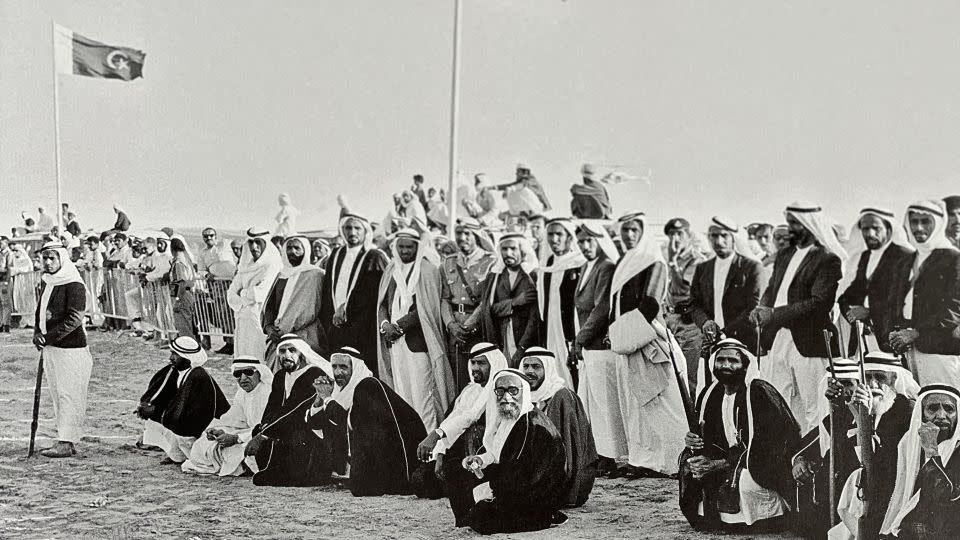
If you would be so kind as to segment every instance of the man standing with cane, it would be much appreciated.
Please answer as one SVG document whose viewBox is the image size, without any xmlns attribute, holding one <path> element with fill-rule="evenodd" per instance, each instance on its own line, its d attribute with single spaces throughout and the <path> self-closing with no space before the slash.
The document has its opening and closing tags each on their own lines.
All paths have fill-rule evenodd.
<svg viewBox="0 0 960 540">
<path fill-rule="evenodd" d="M 35 321 L 33 342 L 42 355 L 41 370 L 46 371 L 57 424 L 58 440 L 54 446 L 40 451 L 43 456 L 54 458 L 69 457 L 76 454 L 75 444 L 80 438 L 86 410 L 88 384 L 92 368 L 92 358 L 87 348 L 86 335 L 82 325 L 86 304 L 86 290 L 78 271 L 71 261 L 68 251 L 58 242 L 51 242 L 44 245 L 40 252 L 43 270 Z M 38 414 L 39 390 L 35 396 L 34 418 Z M 31 434 L 31 449 L 35 433 L 35 428 Z"/>
</svg>

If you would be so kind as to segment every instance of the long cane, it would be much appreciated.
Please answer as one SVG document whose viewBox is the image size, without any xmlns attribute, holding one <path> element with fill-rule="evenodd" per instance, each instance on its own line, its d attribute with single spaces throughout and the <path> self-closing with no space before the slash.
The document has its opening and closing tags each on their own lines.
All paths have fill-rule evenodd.
<svg viewBox="0 0 960 540">
<path fill-rule="evenodd" d="M 837 439 L 835 417 L 833 411 L 833 404 L 832 400 L 829 404 L 830 443 L 828 490 L 829 488 L 830 522 L 831 526 L 836 525 L 839 520 L 836 510 L 837 506 L 835 485 L 836 481 L 835 477 L 836 471 L 835 451 L 836 445 L 834 444 Z M 823 337 L 825 344 L 832 377 L 836 379 L 836 374 L 831 347 L 831 335 L 828 329 L 823 329 Z"/>
<path fill-rule="evenodd" d="M 28 457 L 31 457 L 34 453 L 35 441 L 36 433 L 38 429 L 39 410 L 40 404 L 42 381 L 44 368 L 43 353 L 41 349 L 39 359 L 34 397 L 30 437 L 28 453 Z"/>
</svg>

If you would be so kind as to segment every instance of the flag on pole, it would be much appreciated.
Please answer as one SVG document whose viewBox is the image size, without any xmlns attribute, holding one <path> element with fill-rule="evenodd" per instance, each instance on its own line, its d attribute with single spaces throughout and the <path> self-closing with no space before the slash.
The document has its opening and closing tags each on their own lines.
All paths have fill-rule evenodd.
<svg viewBox="0 0 960 540">
<path fill-rule="evenodd" d="M 129 81 L 142 77 L 142 71 L 145 55 L 142 51 L 127 47 L 110 45 L 92 40 L 60 25 L 55 25 L 54 40 L 54 52 L 56 69 L 58 73 L 72 74 L 100 78 L 119 79 Z"/>
</svg>

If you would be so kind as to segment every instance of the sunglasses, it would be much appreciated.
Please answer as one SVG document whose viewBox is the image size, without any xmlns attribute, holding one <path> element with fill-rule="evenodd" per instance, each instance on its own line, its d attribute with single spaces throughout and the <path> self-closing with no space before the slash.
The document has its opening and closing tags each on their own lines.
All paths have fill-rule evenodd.
<svg viewBox="0 0 960 540">
<path fill-rule="evenodd" d="M 494 393 L 497 398 L 502 398 L 506 393 L 513 397 L 517 397 L 521 390 L 519 387 L 513 386 L 503 388 L 495 388 Z"/>
<path fill-rule="evenodd" d="M 251 377 L 257 372 L 255 369 L 244 369 L 238 370 L 233 372 L 233 376 L 238 379 L 244 376 Z"/>
</svg>

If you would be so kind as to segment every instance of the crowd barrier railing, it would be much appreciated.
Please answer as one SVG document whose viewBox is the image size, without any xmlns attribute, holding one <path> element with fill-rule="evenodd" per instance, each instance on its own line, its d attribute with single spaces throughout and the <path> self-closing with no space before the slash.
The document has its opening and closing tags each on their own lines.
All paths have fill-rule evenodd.
<svg viewBox="0 0 960 540">
<path fill-rule="evenodd" d="M 81 269 L 80 273 L 87 290 L 87 314 L 94 325 L 102 325 L 107 318 L 128 323 L 138 322 L 147 330 L 155 330 L 167 335 L 176 334 L 173 315 L 173 302 L 169 285 L 163 281 L 141 281 L 140 275 L 123 269 Z M 197 279 L 194 284 L 195 300 L 195 315 L 194 322 L 200 335 L 232 338 L 235 326 L 234 314 L 227 302 L 227 292 L 232 281 L 228 279 Z M 36 310 L 41 272 L 36 271 L 19 274 L 10 278 L 10 292 L 13 303 L 12 315 L 32 318 Z"/>
</svg>

